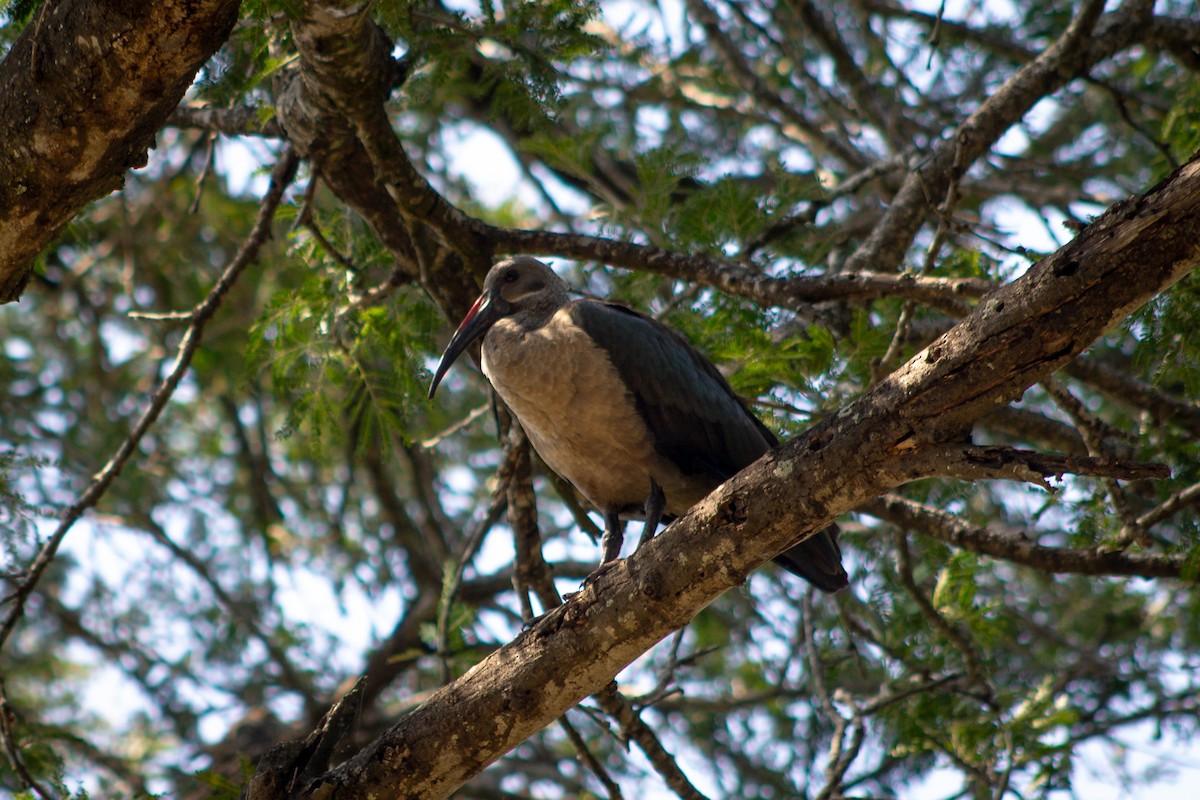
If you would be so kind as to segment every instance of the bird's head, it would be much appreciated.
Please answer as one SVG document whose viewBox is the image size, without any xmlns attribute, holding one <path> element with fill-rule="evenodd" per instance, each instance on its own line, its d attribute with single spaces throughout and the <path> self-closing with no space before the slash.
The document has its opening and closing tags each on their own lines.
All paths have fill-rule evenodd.
<svg viewBox="0 0 1200 800">
<path fill-rule="evenodd" d="M 435 371 L 428 396 L 432 398 L 443 376 L 468 346 L 482 337 L 501 319 L 513 318 L 529 328 L 536 328 L 543 324 L 568 301 L 568 286 L 549 266 L 531 257 L 517 257 L 498 262 L 490 270 L 484 282 L 482 293 L 465 316 L 448 344 Z"/>
</svg>

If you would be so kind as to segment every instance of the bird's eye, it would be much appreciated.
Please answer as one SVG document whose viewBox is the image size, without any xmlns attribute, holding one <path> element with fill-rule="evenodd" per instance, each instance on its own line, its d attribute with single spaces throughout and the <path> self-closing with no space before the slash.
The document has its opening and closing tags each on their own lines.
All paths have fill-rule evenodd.
<svg viewBox="0 0 1200 800">
<path fill-rule="evenodd" d="M 515 271 L 511 271 L 504 274 L 503 281 L 507 284 L 513 284 L 518 280 L 519 276 Z"/>
</svg>

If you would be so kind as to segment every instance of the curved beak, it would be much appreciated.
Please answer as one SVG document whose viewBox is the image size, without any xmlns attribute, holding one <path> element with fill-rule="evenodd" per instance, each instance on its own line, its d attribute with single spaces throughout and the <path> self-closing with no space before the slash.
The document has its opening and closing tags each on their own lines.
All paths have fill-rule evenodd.
<svg viewBox="0 0 1200 800">
<path fill-rule="evenodd" d="M 484 293 L 477 299 L 460 324 L 447 346 L 435 371 L 427 396 L 432 398 L 444 375 L 469 345 L 484 335 L 505 314 L 500 307 L 501 303 L 495 302 L 490 294 Z"/>
</svg>

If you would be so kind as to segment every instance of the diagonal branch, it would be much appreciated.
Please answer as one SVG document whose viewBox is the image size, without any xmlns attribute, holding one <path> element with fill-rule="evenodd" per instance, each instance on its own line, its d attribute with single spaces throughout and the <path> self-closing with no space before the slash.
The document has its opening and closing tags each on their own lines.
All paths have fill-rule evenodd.
<svg viewBox="0 0 1200 800">
<path fill-rule="evenodd" d="M 363 217 L 398 260 L 391 284 L 418 278 L 451 318 L 465 313 L 478 292 L 470 274 L 482 276 L 491 262 L 490 227 L 462 212 L 437 192 L 411 162 L 392 127 L 384 104 L 391 90 L 402 81 L 409 65 L 391 58 L 392 41 L 371 18 L 372 4 L 351 0 L 308 0 L 287 7 L 293 38 L 300 55 L 299 70 L 280 80 L 278 110 L 281 124 L 302 155 L 312 159 L 320 175 L 336 195 Z"/>
<path fill-rule="evenodd" d="M 226 40 L 235 23 L 240 5 L 237 0 L 162 0 L 152 3 L 114 4 L 105 0 L 65 0 L 42 4 L 33 23 L 28 26 L 0 62 L 0 156 L 0 304 L 18 300 L 38 255 L 86 204 L 122 187 L 127 170 L 144 167 L 157 131 L 185 94 L 198 70 Z"/>
<path fill-rule="evenodd" d="M 929 197 L 941 198 L 952 181 L 960 179 L 968 168 L 992 147 L 1002 134 L 1023 117 L 1036 103 L 1074 79 L 1083 75 L 1101 54 L 1091 46 L 1090 36 L 1103 11 L 1105 0 L 1087 0 L 1063 35 L 1035 59 L 1023 66 L 960 125 L 954 136 L 944 139 L 924 164 L 909 174 L 881 222 L 847 262 L 847 270 L 858 271 L 868 268 L 897 267 L 929 212 Z M 1144 5 L 1146 18 L 1152 4 L 1126 3 L 1129 13 L 1110 15 L 1114 20 L 1135 13 Z"/>
<path fill-rule="evenodd" d="M 513 747 L 610 682 L 618 672 L 771 557 L 822 528 L 834 518 L 902 484 L 923 477 L 921 458 L 926 451 L 959 439 L 974 420 L 1002 406 L 1079 354 L 1115 323 L 1200 265 L 1200 156 L 1142 196 L 1114 206 L 1063 249 L 1038 263 L 1024 277 L 992 293 L 964 320 L 850 406 L 740 472 L 626 560 L 615 563 L 562 606 L 437 693 L 349 761 L 305 787 L 301 797 L 336 796 L 344 800 L 392 793 L 417 798 L 443 797 Z"/>
<path fill-rule="evenodd" d="M 174 364 L 152 395 L 143 414 L 109 461 L 93 478 L 89 485 L 63 514 L 56 529 L 45 542 L 9 600 L 12 604 L 0 628 L 0 650 L 4 646 L 24 612 L 26 601 L 51 563 L 68 532 L 90 507 L 94 507 L 137 450 L 142 438 L 157 421 L 186 372 L 201 343 L 205 327 L 219 308 L 225 296 L 242 273 L 256 258 L 260 249 L 270 236 L 274 215 L 282 202 L 285 190 L 295 175 L 299 159 L 291 149 L 286 149 L 277 163 L 254 225 L 240 248 L 203 301 L 193 309 L 190 323 L 179 345 Z"/>
</svg>

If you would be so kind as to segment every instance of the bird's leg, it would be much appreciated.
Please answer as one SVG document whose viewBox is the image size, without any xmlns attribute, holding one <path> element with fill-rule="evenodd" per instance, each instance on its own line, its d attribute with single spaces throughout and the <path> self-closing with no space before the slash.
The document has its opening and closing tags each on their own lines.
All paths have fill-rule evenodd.
<svg viewBox="0 0 1200 800">
<path fill-rule="evenodd" d="M 620 518 L 618 509 L 604 510 L 605 530 L 601 540 L 602 556 L 598 567 L 583 582 L 581 590 L 591 584 L 615 565 L 623 542 L 623 523 Z"/>
<path fill-rule="evenodd" d="M 623 523 L 620 519 L 618 510 L 604 510 L 605 530 L 601 540 L 602 556 L 600 564 L 602 566 L 618 558 L 623 541 Z"/>
<path fill-rule="evenodd" d="M 642 535 L 638 544 L 638 549 L 655 536 L 665 508 L 665 495 L 662 489 L 652 477 L 650 483 L 650 491 L 647 497 L 644 508 L 645 512 L 645 524 Z"/>
</svg>

